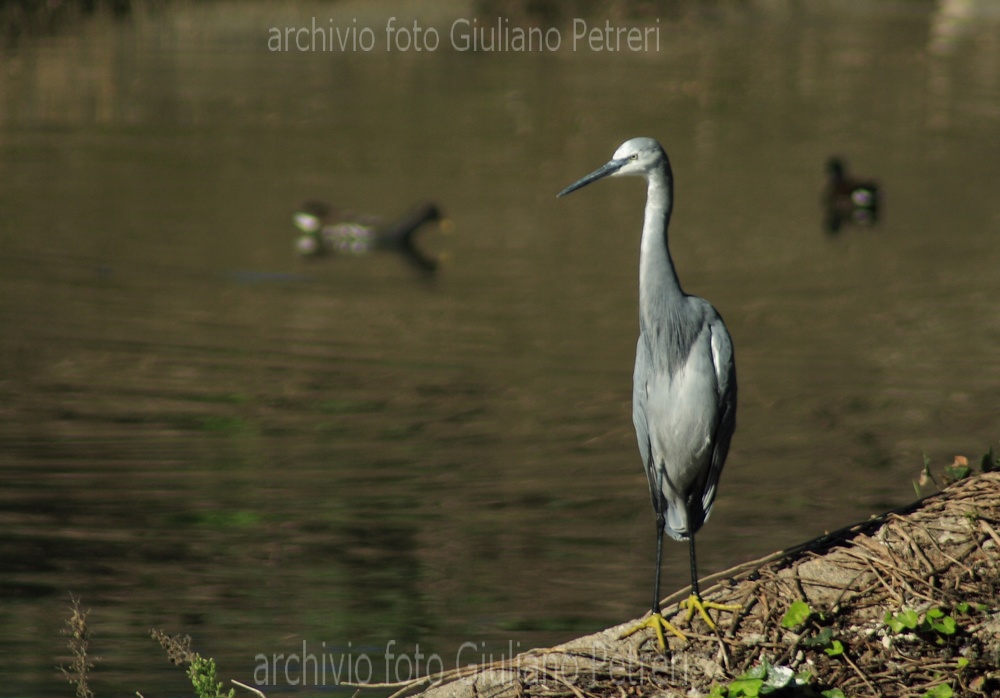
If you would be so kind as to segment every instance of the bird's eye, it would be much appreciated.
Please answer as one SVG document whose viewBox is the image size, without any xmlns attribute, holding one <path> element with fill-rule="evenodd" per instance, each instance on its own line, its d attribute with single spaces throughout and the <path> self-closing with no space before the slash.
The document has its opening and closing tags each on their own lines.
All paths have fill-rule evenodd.
<svg viewBox="0 0 1000 698">
<path fill-rule="evenodd" d="M 629 159 L 632 161 L 637 161 L 638 157 L 638 155 L 637 153 L 633 153 L 630 157 Z"/>
</svg>

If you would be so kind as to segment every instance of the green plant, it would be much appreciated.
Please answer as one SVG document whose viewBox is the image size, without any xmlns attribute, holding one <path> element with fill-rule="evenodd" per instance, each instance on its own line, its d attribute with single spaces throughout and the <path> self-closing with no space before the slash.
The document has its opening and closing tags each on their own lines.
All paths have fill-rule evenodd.
<svg viewBox="0 0 1000 698">
<path fill-rule="evenodd" d="M 931 461 L 926 452 L 923 456 L 923 467 L 920 473 L 918 480 L 913 483 L 916 494 L 918 498 L 922 496 L 922 488 L 932 483 L 937 489 L 941 489 L 930 468 Z"/>
<path fill-rule="evenodd" d="M 199 698 L 233 698 L 235 694 L 235 689 L 231 689 L 227 692 L 223 692 L 223 683 L 217 681 L 216 665 L 213 658 L 205 659 L 196 654 L 187 670 L 187 674 L 191 681 Z"/>
<path fill-rule="evenodd" d="M 954 457 L 954 461 L 950 466 L 945 466 L 944 471 L 950 481 L 954 482 L 970 476 L 972 472 L 972 468 L 968 465 L 968 459 L 964 456 L 959 455 Z"/>
<path fill-rule="evenodd" d="M 787 629 L 793 629 L 803 625 L 811 619 L 825 620 L 825 616 L 814 612 L 806 601 L 796 599 L 782 618 L 781 625 Z M 833 629 L 828 626 L 820 629 L 816 634 L 803 639 L 802 644 L 807 647 L 821 648 L 830 658 L 844 654 L 843 643 L 833 638 Z"/>
<path fill-rule="evenodd" d="M 942 608 L 937 607 L 929 609 L 926 613 L 924 620 L 921 626 L 921 630 L 937 632 L 942 635 L 952 635 L 956 633 L 957 624 L 955 620 L 951 615 L 947 615 Z"/>
<path fill-rule="evenodd" d="M 900 633 L 908 630 L 915 631 L 919 622 L 919 618 L 916 612 L 911 609 L 906 609 L 898 613 L 887 612 L 883 620 L 888 627 L 895 633 Z"/>
<path fill-rule="evenodd" d="M 839 640 L 832 640 L 829 647 L 824 648 L 824 652 L 829 656 L 832 657 L 843 655 L 844 651 L 844 648 L 842 644 Z"/>
<path fill-rule="evenodd" d="M 965 602 L 958 602 L 952 610 L 941 607 L 932 607 L 926 610 L 922 617 L 913 609 L 905 609 L 897 613 L 887 612 L 883 620 L 886 625 L 893 633 L 912 632 L 922 635 L 938 644 L 944 644 L 948 638 L 956 634 L 960 628 L 955 616 L 985 610 L 984 604 L 972 604 Z"/>
<path fill-rule="evenodd" d="M 966 456 L 956 455 L 951 464 L 943 467 L 941 473 L 944 486 L 972 476 L 975 471 Z M 913 484 L 917 497 L 922 497 L 922 488 L 932 483 L 938 490 L 942 489 L 942 485 L 931 471 L 931 459 L 924 453 L 923 460 L 923 467 L 917 480 Z M 979 460 L 979 472 L 987 473 L 1000 470 L 1000 458 L 995 454 L 992 444 Z"/>
<path fill-rule="evenodd" d="M 231 689 L 227 692 L 223 692 L 223 683 L 218 682 L 215 661 L 211 658 L 205 659 L 191 649 L 191 637 L 187 635 L 182 635 L 171 636 L 159 629 L 150 630 L 151 637 L 157 640 L 167 653 L 170 661 L 176 665 L 188 664 L 187 674 L 192 683 L 198 698 L 234 698 L 236 689 Z"/>
<path fill-rule="evenodd" d="M 955 611 L 961 614 L 967 614 L 974 611 L 981 612 L 985 612 L 988 608 L 987 604 L 979 603 L 958 602 L 955 606 Z"/>
<path fill-rule="evenodd" d="M 812 611 L 808 603 L 802 600 L 796 600 L 791 605 L 782 618 L 781 623 L 782 628 L 793 629 L 805 623 L 812 616 Z"/>
<path fill-rule="evenodd" d="M 980 468 L 983 473 L 992 472 L 996 470 L 1000 470 L 1000 458 L 995 456 L 992 446 L 990 446 L 986 454 L 983 455 L 980 462 Z"/>
<path fill-rule="evenodd" d="M 789 667 L 772 665 L 766 658 L 762 658 L 760 662 L 747 672 L 726 685 L 714 684 L 708 698 L 739 698 L 766 695 L 785 688 L 805 685 L 809 679 L 809 673 L 799 674 Z"/>
<path fill-rule="evenodd" d="M 941 683 L 927 690 L 923 695 L 929 698 L 952 698 L 954 693 L 950 685 L 945 683 Z"/>
</svg>

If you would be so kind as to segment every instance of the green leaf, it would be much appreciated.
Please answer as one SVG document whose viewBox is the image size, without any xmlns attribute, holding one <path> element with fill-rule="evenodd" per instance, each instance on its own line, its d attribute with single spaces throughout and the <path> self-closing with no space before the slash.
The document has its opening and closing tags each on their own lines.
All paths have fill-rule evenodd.
<svg viewBox="0 0 1000 698">
<path fill-rule="evenodd" d="M 825 698 L 846 698 L 846 697 L 842 690 L 834 688 L 835 689 L 829 689 L 821 692 L 821 695 Z"/>
<path fill-rule="evenodd" d="M 766 685 L 776 689 L 788 686 L 792 681 L 794 677 L 794 672 L 790 667 L 780 666 L 773 666 L 769 668 L 765 682 Z"/>
<path fill-rule="evenodd" d="M 790 606 L 788 610 L 784 615 L 781 621 L 782 627 L 788 629 L 797 627 L 805 623 L 812 614 L 812 611 L 808 603 L 802 600 L 796 600 Z"/>
<path fill-rule="evenodd" d="M 995 458 L 992 446 L 990 446 L 988 452 L 981 457 L 980 468 L 983 473 L 991 472 L 999 466 L 1000 466 L 1000 459 Z"/>
<path fill-rule="evenodd" d="M 961 657 L 957 661 L 957 669 L 961 670 L 965 668 L 969 665 L 969 661 L 967 658 Z"/>
<path fill-rule="evenodd" d="M 955 610 L 961 613 L 968 613 L 970 606 L 967 602 L 960 602 L 955 605 Z"/>
<path fill-rule="evenodd" d="M 952 688 L 947 684 L 940 684 L 928 690 L 924 695 L 929 698 L 951 698 L 954 694 Z"/>
<path fill-rule="evenodd" d="M 714 683 L 707 698 L 727 698 L 728 694 L 728 689 L 720 684 Z"/>
<path fill-rule="evenodd" d="M 966 465 L 959 465 L 957 466 L 946 466 L 944 469 L 949 478 L 955 481 L 961 480 L 966 478 L 970 475 L 972 471 L 970 467 Z"/>
<path fill-rule="evenodd" d="M 842 644 L 839 640 L 833 640 L 830 647 L 825 649 L 824 651 L 828 656 L 833 657 L 841 655 L 844 653 L 844 648 Z"/>
<path fill-rule="evenodd" d="M 957 624 L 953 617 L 947 615 L 945 609 L 938 607 L 927 609 L 924 620 L 920 627 L 923 632 L 935 631 L 943 635 L 951 635 L 955 633 L 957 628 Z"/>
<path fill-rule="evenodd" d="M 802 640 L 802 645 L 809 647 L 825 647 L 829 646 L 832 640 L 833 631 L 831 627 L 826 627 L 814 636 Z"/>
<path fill-rule="evenodd" d="M 910 630 L 915 630 L 918 626 L 918 617 L 915 611 L 907 609 L 897 614 L 887 612 L 884 621 L 890 628 L 893 632 L 900 633 L 905 629 Z"/>
<path fill-rule="evenodd" d="M 938 621 L 931 622 L 931 628 L 936 631 L 944 635 L 951 635 L 955 634 L 957 627 L 955 619 L 950 616 L 946 616 Z"/>
<path fill-rule="evenodd" d="M 763 683 L 763 679 L 736 679 L 729 684 L 728 691 L 728 696 L 731 698 L 745 696 L 758 696 Z"/>
</svg>

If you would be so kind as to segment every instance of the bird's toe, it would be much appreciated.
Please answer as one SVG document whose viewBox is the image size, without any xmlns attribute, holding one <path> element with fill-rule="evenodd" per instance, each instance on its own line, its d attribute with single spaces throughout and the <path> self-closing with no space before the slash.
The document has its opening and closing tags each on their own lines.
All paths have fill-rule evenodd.
<svg viewBox="0 0 1000 698">
<path fill-rule="evenodd" d="M 657 612 L 651 614 L 648 618 L 626 631 L 620 638 L 623 639 L 645 629 L 652 629 L 656 632 L 658 646 L 661 652 L 665 652 L 667 648 L 666 637 L 664 631 L 669 632 L 686 643 L 688 639 L 687 636 L 663 617 L 661 613 Z"/>
</svg>

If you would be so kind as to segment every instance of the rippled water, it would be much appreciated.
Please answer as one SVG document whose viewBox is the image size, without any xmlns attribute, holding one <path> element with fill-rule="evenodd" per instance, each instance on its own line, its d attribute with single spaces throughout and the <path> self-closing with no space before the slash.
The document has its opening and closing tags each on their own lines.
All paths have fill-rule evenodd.
<svg viewBox="0 0 1000 698">
<path fill-rule="evenodd" d="M 564 45 L 551 53 L 371 50 L 270 52 L 267 39 L 273 27 L 370 27 L 381 39 L 390 15 L 442 30 L 474 14 L 461 3 L 222 3 L 139 8 L 126 22 L 102 18 L 3 50 L 0 74 L 0 639 L 0 681 L 17 694 L 72 694 L 53 667 L 66 659 L 60 630 L 72 591 L 91 609 L 96 693 L 182 693 L 185 679 L 145 634 L 151 626 L 193 635 L 196 649 L 218 659 L 222 676 L 253 682 L 261 655 L 307 651 L 372 662 L 374 678 L 400 671 L 393 657 L 436 652 L 446 665 L 563 640 L 643 613 L 648 603 L 653 547 L 652 518 L 631 425 L 630 381 L 636 331 L 636 273 L 643 188 L 637 180 L 603 182 L 562 201 L 554 193 L 602 163 L 628 136 L 655 135 L 671 154 L 677 185 L 671 247 L 686 289 L 711 299 L 725 317 L 735 342 L 740 384 L 738 428 L 713 517 L 699 536 L 701 572 L 712 573 L 910 500 L 924 456 L 941 465 L 959 453 L 975 458 L 997 437 L 1000 233 L 1000 28 L 987 3 L 834 3 L 803 8 L 761 5 L 661 19 L 658 51 L 612 53 L 570 48 L 572 25 L 560 25 Z M 430 228 L 420 243 L 448 261 L 432 279 L 390 254 L 306 262 L 294 257 L 291 212 L 310 196 L 389 217 L 424 199 L 436 199 L 454 224 L 452 233 Z M 885 184 L 887 214 L 877 227 L 824 235 L 818 199 L 826 157 L 836 153 Z M 671 544 L 665 550 L 665 592 L 686 583 L 686 550 Z"/>
</svg>

